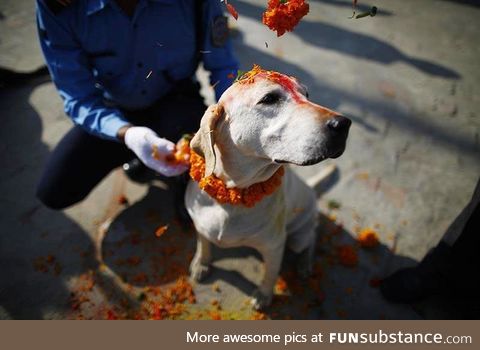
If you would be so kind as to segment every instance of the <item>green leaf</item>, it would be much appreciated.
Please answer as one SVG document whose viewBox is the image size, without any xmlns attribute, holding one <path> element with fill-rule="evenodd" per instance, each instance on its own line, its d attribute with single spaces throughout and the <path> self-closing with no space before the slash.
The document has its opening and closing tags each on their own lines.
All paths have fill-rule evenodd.
<svg viewBox="0 0 480 350">
<path fill-rule="evenodd" d="M 329 200 L 327 204 L 327 205 L 330 210 L 338 209 L 342 206 L 341 205 L 338 201 L 333 200 Z"/>
</svg>

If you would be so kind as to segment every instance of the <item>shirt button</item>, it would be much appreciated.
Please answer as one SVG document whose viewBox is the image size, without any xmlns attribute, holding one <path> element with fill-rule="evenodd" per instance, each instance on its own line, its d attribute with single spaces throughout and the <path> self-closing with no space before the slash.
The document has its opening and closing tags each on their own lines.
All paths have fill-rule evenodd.
<svg viewBox="0 0 480 350">
<path fill-rule="evenodd" d="M 143 67 L 143 63 L 142 62 L 138 62 L 137 65 L 138 68 L 142 68 Z"/>
</svg>

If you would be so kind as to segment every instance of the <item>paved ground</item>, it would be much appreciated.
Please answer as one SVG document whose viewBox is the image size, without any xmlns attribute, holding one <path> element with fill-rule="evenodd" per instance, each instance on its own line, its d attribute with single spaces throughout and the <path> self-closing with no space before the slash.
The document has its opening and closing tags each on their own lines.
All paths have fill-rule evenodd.
<svg viewBox="0 0 480 350">
<path fill-rule="evenodd" d="M 288 271 L 293 257 L 287 255 L 283 276 L 288 288 L 279 285 L 275 305 L 264 314 L 272 318 L 439 318 L 457 316 L 452 309 L 442 308 L 434 301 L 413 307 L 393 305 L 383 300 L 370 281 L 400 267 L 413 264 L 438 242 L 450 223 L 468 201 L 480 173 L 479 122 L 479 7 L 468 1 L 379 1 L 380 13 L 374 18 L 350 20 L 350 0 L 311 0 L 311 11 L 294 32 L 278 39 L 259 22 L 264 1 L 234 1 L 241 17 L 234 25 L 234 43 L 243 68 L 248 69 L 254 63 L 296 76 L 308 86 L 312 100 L 344 113 L 354 121 L 346 153 L 334 162 L 339 168 L 319 199 L 319 244 L 316 275 L 307 282 L 300 282 Z M 148 188 L 127 181 L 121 172 L 115 172 L 105 179 L 84 202 L 63 212 L 54 212 L 42 207 L 34 197 L 35 183 L 51 149 L 72 125 L 63 113 L 60 100 L 48 79 L 38 77 L 26 84 L 0 88 L 2 119 L 0 154 L 3 168 L 0 179 L 0 318 L 96 318 L 139 317 L 246 318 L 265 317 L 251 312 L 245 302 L 259 279 L 262 267 L 254 252 L 244 250 L 216 251 L 219 260 L 210 279 L 190 291 L 187 283 L 178 277 L 184 275 L 194 248 L 194 232 L 180 228 L 172 219 L 171 197 L 159 181 Z M 30 1 L 4 1 L 0 2 L 0 66 L 22 72 L 35 70 L 43 64 L 35 33 L 34 10 Z M 358 249 L 355 242 L 358 229 L 373 227 L 381 236 L 381 245 L 373 250 Z M 359 264 L 351 269 L 338 263 L 337 248 L 346 244 L 358 251 Z M 296 169 L 305 178 L 311 177 L 326 165 Z M 154 234 L 156 228 L 166 224 L 170 227 L 159 239 Z M 176 301 L 194 297 L 197 303 L 184 307 Z M 332 199 L 340 204 L 340 209 L 328 209 Z M 129 204 L 120 204 L 119 195 L 127 196 Z M 211 91 L 206 87 L 204 93 L 211 102 Z M 366 8 L 374 2 L 360 0 Z"/>
</svg>

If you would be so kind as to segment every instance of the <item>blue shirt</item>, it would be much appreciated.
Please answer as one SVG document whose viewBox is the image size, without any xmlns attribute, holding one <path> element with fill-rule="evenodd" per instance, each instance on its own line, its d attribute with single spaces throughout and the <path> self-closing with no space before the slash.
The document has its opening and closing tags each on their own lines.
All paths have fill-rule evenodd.
<svg viewBox="0 0 480 350">
<path fill-rule="evenodd" d="M 194 76 L 197 67 L 199 54 L 205 68 L 211 72 L 210 81 L 214 86 L 217 100 L 230 84 L 238 69 L 238 64 L 233 54 L 229 40 L 221 33 L 223 18 L 222 5 L 219 0 L 204 0 L 202 20 L 202 43 L 197 46 L 195 0 L 139 0 L 132 18 L 128 17 L 113 0 L 76 0 L 58 10 L 46 5 L 47 0 L 37 0 L 37 18 L 41 47 L 54 82 L 64 102 L 65 112 L 79 125 L 89 132 L 103 138 L 116 140 L 118 129 L 129 124 L 119 109 L 134 110 L 148 107 L 170 90 L 174 81 Z M 105 99 L 113 101 L 112 107 L 105 104 Z"/>
</svg>

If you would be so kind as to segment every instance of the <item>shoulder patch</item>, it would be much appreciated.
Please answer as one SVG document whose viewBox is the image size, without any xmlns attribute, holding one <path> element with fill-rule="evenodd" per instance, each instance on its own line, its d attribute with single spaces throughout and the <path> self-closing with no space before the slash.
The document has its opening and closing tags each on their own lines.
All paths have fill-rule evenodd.
<svg viewBox="0 0 480 350">
<path fill-rule="evenodd" d="M 227 17 L 223 16 L 218 16 L 213 20 L 212 29 L 212 42 L 213 46 L 218 47 L 223 47 L 227 41 L 229 36 L 228 21 Z"/>
<path fill-rule="evenodd" d="M 58 14 L 63 10 L 73 4 L 76 0 L 41 0 L 54 15 Z"/>
</svg>

